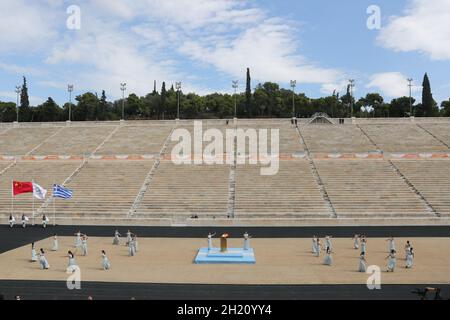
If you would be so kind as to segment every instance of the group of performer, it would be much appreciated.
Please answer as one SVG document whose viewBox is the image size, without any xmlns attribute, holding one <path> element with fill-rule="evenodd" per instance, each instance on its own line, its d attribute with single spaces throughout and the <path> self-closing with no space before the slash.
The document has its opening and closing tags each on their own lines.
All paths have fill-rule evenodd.
<svg viewBox="0 0 450 320">
<path fill-rule="evenodd" d="M 29 217 L 24 214 L 22 214 L 21 220 L 21 224 L 23 228 L 27 228 L 26 227 L 29 221 Z M 46 228 L 50 221 L 48 217 L 44 214 L 42 217 L 42 227 L 45 228 Z M 11 214 L 10 213 L 9 222 L 10 228 L 13 228 L 16 223 L 16 221 L 15 217 Z"/>
<path fill-rule="evenodd" d="M 314 235 L 312 239 L 312 252 L 314 256 L 319 257 L 322 250 L 325 252 L 325 257 L 323 263 L 325 265 L 331 266 L 333 262 L 332 256 L 333 252 L 332 241 L 332 236 L 326 236 L 324 242 L 324 246 L 321 245 L 320 238 Z M 353 246 L 355 250 L 360 250 L 359 264 L 358 271 L 365 273 L 367 269 L 366 261 L 367 251 L 367 237 L 363 235 L 355 235 L 353 239 Z M 394 237 L 392 236 L 385 240 L 388 242 L 388 249 L 389 255 L 385 258 L 388 260 L 386 272 L 394 272 L 397 264 L 397 254 Z M 405 257 L 406 263 L 405 268 L 412 268 L 414 263 L 414 250 L 409 240 L 404 247 L 405 253 Z"/>
<path fill-rule="evenodd" d="M 323 264 L 329 266 L 333 265 L 333 255 L 334 253 L 331 235 L 325 236 L 322 246 L 320 238 L 314 235 L 312 239 L 312 252 L 314 256 L 319 257 L 324 250 L 324 257 Z M 367 253 L 367 236 L 356 234 L 353 238 L 353 249 L 360 250 L 358 271 L 365 273 L 367 269 L 367 263 L 366 259 Z M 394 272 L 397 265 L 397 254 L 394 236 L 387 239 L 388 245 L 387 267 L 386 272 Z M 76 250 L 80 249 L 82 256 L 88 256 L 88 236 L 78 231 L 75 235 L 75 246 Z M 129 256 L 135 256 L 138 251 L 138 244 L 137 235 L 128 230 L 126 234 L 126 239 L 125 244 L 128 248 Z M 41 248 L 38 255 L 36 252 L 34 241 L 32 244 L 31 261 L 34 262 L 39 261 L 42 270 L 51 268 L 45 256 L 45 251 Z M 414 250 L 410 242 L 411 241 L 407 241 L 404 248 L 405 252 L 405 257 L 406 263 L 405 268 L 412 268 L 414 263 Z M 101 251 L 102 261 L 102 266 L 103 270 L 110 270 L 111 264 L 104 250 Z M 76 266 L 75 256 L 72 251 L 68 251 L 68 268 L 72 268 Z M 243 236 L 244 240 L 243 246 L 243 250 L 249 250 L 251 237 L 246 231 Z M 122 235 L 116 229 L 113 240 L 113 245 L 117 246 L 121 245 L 121 239 Z M 208 250 L 213 250 L 213 237 L 217 234 L 209 233 L 207 237 Z M 58 235 L 54 234 L 52 251 L 59 251 Z"/>
<path fill-rule="evenodd" d="M 125 244 L 128 248 L 129 256 L 135 256 L 137 253 L 139 249 L 138 244 L 137 235 L 128 230 L 126 234 L 126 239 Z M 113 245 L 120 245 L 122 235 L 116 229 L 113 241 Z"/>
</svg>

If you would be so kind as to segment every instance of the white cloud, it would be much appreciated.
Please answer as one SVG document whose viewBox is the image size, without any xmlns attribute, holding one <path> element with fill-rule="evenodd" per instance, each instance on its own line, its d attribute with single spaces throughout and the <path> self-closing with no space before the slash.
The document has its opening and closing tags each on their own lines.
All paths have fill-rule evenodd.
<svg viewBox="0 0 450 320">
<path fill-rule="evenodd" d="M 180 47 L 180 51 L 194 59 L 212 65 L 220 71 L 234 77 L 240 77 L 247 66 L 251 69 L 253 78 L 260 81 L 272 81 L 286 83 L 295 78 L 299 83 L 326 83 L 336 81 L 341 75 L 337 70 L 322 68 L 316 65 L 297 53 L 297 42 L 290 36 L 295 30 L 288 24 L 284 24 L 276 19 L 268 19 L 247 29 L 231 40 L 227 38 L 207 39 L 203 41 L 196 39 L 191 39 L 187 41 Z"/>
<path fill-rule="evenodd" d="M 21 53 L 33 52 L 44 48 L 51 39 L 54 39 L 57 34 L 55 30 L 55 20 L 58 16 L 57 12 L 52 12 L 50 17 L 48 9 L 54 8 L 56 4 L 48 1 L 43 3 L 37 4 L 33 1 L 16 0 L 14 1 L 0 1 L 0 11 L 2 14 L 0 21 L 0 44 L 0 52 L 16 52 L 21 51 Z"/>
<path fill-rule="evenodd" d="M 26 75 L 40 75 L 44 73 L 42 70 L 32 67 L 27 67 L 21 66 L 14 64 L 4 63 L 0 61 L 0 70 L 4 71 L 5 72 L 19 76 Z"/>
<path fill-rule="evenodd" d="M 392 98 L 396 98 L 409 95 L 409 89 L 407 80 L 408 78 L 402 74 L 398 72 L 388 72 L 386 73 L 381 73 L 375 74 L 370 77 L 370 82 L 366 86 L 366 88 L 371 89 L 377 89 L 380 93 L 386 97 Z M 412 90 L 413 93 L 421 91 L 421 86 L 413 85 Z"/>
<path fill-rule="evenodd" d="M 410 0 L 410 5 L 405 11 L 403 16 L 397 16 L 391 17 L 387 26 L 382 29 L 377 39 L 380 44 L 389 49 L 402 52 L 418 51 L 427 54 L 432 60 L 450 60 L 450 0 Z"/>
<path fill-rule="evenodd" d="M 12 33 L 5 41 L 0 34 L 3 49 L 12 51 L 16 48 L 32 48 L 39 51 L 52 76 L 37 80 L 40 84 L 52 88 L 64 88 L 68 82 L 74 83 L 79 90 L 101 91 L 105 89 L 109 97 L 120 97 L 119 82 L 127 82 L 129 91 L 141 95 L 153 90 L 153 80 L 165 81 L 170 84 L 181 80 L 186 91 L 208 92 L 200 69 L 206 65 L 214 69 L 225 78 L 241 78 L 248 66 L 252 69 L 252 77 L 255 81 L 275 81 L 285 84 L 294 78 L 300 83 L 328 84 L 341 82 L 341 71 L 323 67 L 300 54 L 301 48 L 296 37 L 297 29 L 293 23 L 270 15 L 255 2 L 248 0 L 132 0 L 81 0 L 77 3 L 81 9 L 81 30 L 74 31 L 65 29 L 67 3 L 62 0 L 42 0 L 39 5 L 25 4 L 25 0 L 18 0 L 6 5 L 6 1 L 0 2 L 0 12 L 10 12 L 7 20 L 0 21 L 3 31 L 3 37 Z M 1 69 L 11 72 L 28 71 L 24 66 L 0 65 Z M 198 63 L 200 72 L 193 74 L 189 73 L 192 62 Z M 18 31 L 13 30 L 14 21 L 19 21 Z"/>
</svg>

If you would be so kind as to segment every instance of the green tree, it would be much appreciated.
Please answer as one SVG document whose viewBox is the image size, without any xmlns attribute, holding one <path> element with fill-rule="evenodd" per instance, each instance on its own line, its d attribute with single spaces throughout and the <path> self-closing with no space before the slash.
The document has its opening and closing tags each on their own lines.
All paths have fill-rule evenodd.
<svg viewBox="0 0 450 320">
<path fill-rule="evenodd" d="M 252 103 L 252 99 L 251 80 L 250 70 L 251 69 L 247 68 L 246 83 L 246 94 L 245 92 L 246 97 L 245 106 L 246 112 L 249 117 L 251 117 L 253 116 L 253 112 L 252 107 L 253 109 Z"/>
<path fill-rule="evenodd" d="M 62 110 L 55 102 L 51 97 L 49 97 L 46 102 L 36 107 L 33 111 L 35 115 L 33 116 L 34 121 L 39 122 L 53 122 L 60 121 L 62 116 Z"/>
<path fill-rule="evenodd" d="M 370 110 L 373 114 L 374 117 L 384 117 L 388 116 L 389 112 L 388 111 L 390 110 L 386 110 L 386 105 L 384 104 L 384 100 L 382 96 L 380 94 L 376 93 L 369 93 L 364 97 L 359 100 L 360 104 L 357 104 L 359 110 L 354 110 L 355 113 L 360 112 L 361 112 L 361 105 L 366 111 Z"/>
<path fill-rule="evenodd" d="M 126 114 L 128 119 L 129 118 L 134 119 L 139 118 L 141 110 L 141 100 L 136 94 L 132 93 L 133 94 L 130 94 L 126 101 L 127 101 L 125 110 L 125 114 Z"/>
<path fill-rule="evenodd" d="M 19 121 L 23 122 L 27 122 L 32 121 L 32 112 L 30 106 L 28 91 L 27 82 L 25 75 L 23 78 L 23 84 L 21 90 L 20 102 L 19 115 Z"/>
<path fill-rule="evenodd" d="M 99 101 L 98 96 L 90 92 L 89 92 L 75 98 L 78 102 L 73 111 L 73 117 L 75 121 L 91 121 L 95 120 L 95 114 L 97 109 L 98 111 Z"/>
<path fill-rule="evenodd" d="M 437 105 L 434 99 L 433 99 L 430 82 L 427 73 L 425 73 L 423 82 L 422 87 L 423 85 L 422 96 L 422 104 L 421 115 L 427 117 L 432 117 L 436 115 L 438 110 L 437 109 Z"/>
<path fill-rule="evenodd" d="M 449 100 L 445 101 L 444 100 L 441 104 L 442 112 L 443 116 L 448 117 L 450 117 L 450 97 Z"/>
<path fill-rule="evenodd" d="M 390 104 L 390 113 L 391 117 L 403 117 L 410 116 L 410 102 L 409 97 L 404 96 L 404 97 L 397 98 L 392 100 Z M 415 100 L 413 97 L 411 101 L 414 110 L 414 106 Z M 414 111 L 413 112 L 414 115 Z"/>
<path fill-rule="evenodd" d="M 16 121 L 16 104 L 12 102 L 1 102 L 0 100 L 0 122 L 12 122 Z"/>
<path fill-rule="evenodd" d="M 163 82 L 161 92 L 159 108 L 158 113 L 158 119 L 161 119 L 164 115 L 165 117 L 166 107 L 166 101 L 167 97 L 166 86 L 165 82 Z"/>
</svg>

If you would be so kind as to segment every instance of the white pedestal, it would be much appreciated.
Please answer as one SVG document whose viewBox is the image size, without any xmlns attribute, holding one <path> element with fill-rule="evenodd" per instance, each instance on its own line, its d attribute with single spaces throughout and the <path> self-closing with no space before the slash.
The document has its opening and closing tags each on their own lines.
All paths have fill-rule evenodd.
<svg viewBox="0 0 450 320">
<path fill-rule="evenodd" d="M 233 118 L 233 122 L 235 126 L 236 124 L 237 126 L 238 118 Z"/>
<path fill-rule="evenodd" d="M 351 118 L 352 124 L 356 124 L 356 117 L 353 117 Z"/>
</svg>

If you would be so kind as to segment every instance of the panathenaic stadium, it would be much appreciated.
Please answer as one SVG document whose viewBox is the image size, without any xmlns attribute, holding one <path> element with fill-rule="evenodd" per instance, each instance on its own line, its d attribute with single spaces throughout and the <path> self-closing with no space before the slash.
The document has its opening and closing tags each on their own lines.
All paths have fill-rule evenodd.
<svg viewBox="0 0 450 320">
<path fill-rule="evenodd" d="M 228 129 L 279 129 L 279 171 L 276 175 L 266 176 L 260 174 L 260 164 L 241 163 L 176 165 L 171 158 L 171 151 L 177 143 L 170 138 L 175 129 L 183 128 L 193 133 L 194 121 L 145 121 L 0 124 L 0 217 L 6 224 L 12 211 L 18 218 L 22 214 L 33 215 L 39 220 L 45 214 L 60 225 L 221 226 L 309 226 L 368 225 L 449 225 L 450 212 L 450 118 L 346 119 L 331 119 L 320 115 L 311 119 L 299 119 L 298 126 L 292 125 L 290 119 L 232 120 L 227 124 L 225 120 L 202 120 L 203 131 L 214 127 L 224 133 Z M 73 199 L 52 202 L 51 197 L 44 201 L 33 201 L 31 196 L 25 194 L 11 199 L 11 181 L 35 181 L 50 192 L 55 182 L 74 191 Z M 237 159 L 241 157 L 251 158 L 252 154 L 238 155 L 236 142 L 232 147 Z M 193 158 L 203 156 L 193 153 Z"/>
</svg>

